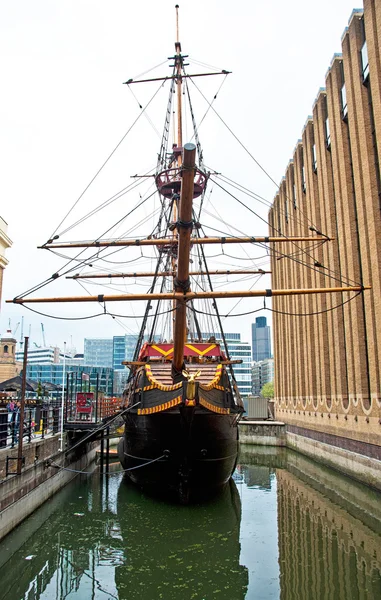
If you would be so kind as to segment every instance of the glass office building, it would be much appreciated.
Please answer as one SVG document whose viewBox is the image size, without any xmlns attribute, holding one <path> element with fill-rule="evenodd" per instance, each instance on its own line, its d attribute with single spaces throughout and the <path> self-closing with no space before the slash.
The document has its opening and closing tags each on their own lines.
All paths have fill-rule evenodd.
<svg viewBox="0 0 381 600">
<path fill-rule="evenodd" d="M 91 366 L 108 367 L 113 367 L 113 338 L 85 338 L 84 343 L 84 364 Z"/>
<path fill-rule="evenodd" d="M 265 383 L 274 382 L 274 359 L 270 358 L 263 361 L 255 362 L 252 367 L 252 394 L 255 396 L 259 396 L 262 388 Z"/>
<path fill-rule="evenodd" d="M 65 387 L 68 377 L 69 381 L 73 378 L 82 382 L 84 390 L 92 389 L 102 391 L 108 396 L 112 396 L 114 392 L 113 376 L 114 370 L 109 367 L 101 367 L 72 365 L 68 366 L 65 365 Z M 27 378 L 34 381 L 41 382 L 42 386 L 46 383 L 52 383 L 62 387 L 63 379 L 63 363 L 59 364 L 27 364 Z"/>
<path fill-rule="evenodd" d="M 252 324 L 252 360 L 256 362 L 271 358 L 271 335 L 270 326 L 267 325 L 267 321 L 266 317 L 257 317 L 255 323 Z"/>
<path fill-rule="evenodd" d="M 57 364 L 64 359 L 64 353 L 57 347 L 29 347 L 27 354 L 27 363 L 42 364 Z M 16 361 L 23 362 L 24 353 L 23 351 L 16 351 Z M 70 356 L 66 351 L 65 358 L 69 360 Z"/>
<path fill-rule="evenodd" d="M 243 363 L 233 365 L 234 374 L 236 379 L 237 385 L 240 392 L 241 396 L 246 396 L 251 395 L 252 391 L 251 374 L 251 345 L 247 342 L 241 341 L 241 333 L 225 333 L 225 337 L 229 353 L 231 360 L 241 359 Z M 222 348 L 224 348 L 221 336 L 221 334 L 216 332 L 211 332 L 209 333 L 202 333 L 203 339 L 206 340 L 213 336 L 214 336 L 217 341 L 222 344 Z"/>
<path fill-rule="evenodd" d="M 135 350 L 138 339 L 138 334 L 128 334 L 123 336 L 113 336 L 113 354 L 112 358 L 114 371 L 114 380 L 115 392 L 118 394 L 122 394 L 126 386 L 126 383 L 131 370 L 121 363 L 124 361 L 132 360 L 134 355 Z"/>
<path fill-rule="evenodd" d="M 116 370 L 126 370 L 126 367 L 121 363 L 124 361 L 132 360 L 134 355 L 135 350 L 139 335 L 135 334 L 130 334 L 122 336 L 113 336 L 113 354 L 112 358 L 113 364 L 113 368 Z"/>
</svg>

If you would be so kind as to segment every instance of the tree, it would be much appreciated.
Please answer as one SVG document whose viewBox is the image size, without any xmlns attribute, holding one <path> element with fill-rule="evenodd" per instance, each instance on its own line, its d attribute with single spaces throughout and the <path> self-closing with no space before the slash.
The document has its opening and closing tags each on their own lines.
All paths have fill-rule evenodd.
<svg viewBox="0 0 381 600">
<path fill-rule="evenodd" d="M 264 384 L 260 392 L 261 396 L 265 398 L 274 398 L 274 383 L 272 382 L 268 382 Z"/>
</svg>

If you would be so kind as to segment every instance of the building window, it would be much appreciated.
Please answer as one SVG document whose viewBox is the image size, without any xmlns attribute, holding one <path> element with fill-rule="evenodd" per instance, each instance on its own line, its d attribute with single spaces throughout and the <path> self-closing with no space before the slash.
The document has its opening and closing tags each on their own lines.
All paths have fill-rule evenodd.
<svg viewBox="0 0 381 600">
<path fill-rule="evenodd" d="M 362 73 L 363 82 L 365 85 L 369 76 L 368 52 L 367 49 L 367 42 L 365 41 L 361 49 L 361 53 Z"/>
<path fill-rule="evenodd" d="M 317 145 L 313 144 L 312 149 L 312 167 L 314 172 L 317 173 L 317 163 L 316 150 L 316 146 Z"/>
<path fill-rule="evenodd" d="M 348 115 L 347 98 L 345 82 L 344 75 L 344 68 L 342 60 L 339 67 L 340 71 L 341 83 L 340 97 L 341 103 L 341 112 L 342 118 L 346 123 L 347 121 Z"/>
<path fill-rule="evenodd" d="M 297 198 L 296 194 L 295 177 L 295 173 L 293 164 L 290 168 L 290 181 L 292 197 L 293 208 L 296 209 L 297 207 Z"/>
<path fill-rule="evenodd" d="M 326 147 L 329 151 L 331 148 L 331 139 L 330 134 L 329 121 L 328 117 L 326 117 L 325 122 L 325 137 Z"/>
<path fill-rule="evenodd" d="M 346 92 L 346 88 L 345 83 L 344 83 L 341 89 L 341 105 L 342 119 L 347 122 L 348 112 L 347 101 Z"/>
<path fill-rule="evenodd" d="M 304 164 L 302 164 L 301 171 L 302 189 L 302 191 L 305 195 L 306 191 L 306 184 L 305 173 Z"/>
<path fill-rule="evenodd" d="M 284 202 L 285 220 L 287 224 L 288 222 L 288 206 L 287 195 L 285 192 L 284 197 Z"/>
</svg>

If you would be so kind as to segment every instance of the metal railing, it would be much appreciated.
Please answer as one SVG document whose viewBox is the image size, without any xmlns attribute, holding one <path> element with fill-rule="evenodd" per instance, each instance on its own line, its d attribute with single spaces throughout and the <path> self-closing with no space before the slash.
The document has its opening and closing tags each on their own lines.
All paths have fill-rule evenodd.
<svg viewBox="0 0 381 600">
<path fill-rule="evenodd" d="M 59 432 L 60 428 L 60 410 L 58 402 L 54 402 L 48 405 L 36 405 L 30 406 L 26 404 L 24 412 L 23 438 L 24 442 L 30 443 L 35 439 L 43 439 L 48 436 Z M 9 411 L 6 409 L 0 409 L 0 449 L 7 448 L 13 448 L 18 444 L 20 431 L 20 414 L 17 410 Z"/>
<path fill-rule="evenodd" d="M 116 414 L 120 409 L 121 399 L 116 397 L 104 397 L 95 393 L 92 397 L 88 397 L 85 404 L 81 406 L 78 401 L 77 397 L 69 397 L 65 402 L 65 413 L 64 422 L 69 423 L 81 423 L 85 422 L 90 423 L 99 423 L 105 418 Z M 80 393 L 85 397 L 87 393 Z"/>
</svg>

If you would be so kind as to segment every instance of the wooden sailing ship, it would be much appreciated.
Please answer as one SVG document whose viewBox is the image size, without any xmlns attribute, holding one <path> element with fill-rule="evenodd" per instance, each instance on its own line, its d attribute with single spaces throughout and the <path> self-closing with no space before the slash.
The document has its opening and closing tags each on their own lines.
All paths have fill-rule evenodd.
<svg viewBox="0 0 381 600">
<path fill-rule="evenodd" d="M 197 134 L 194 143 L 183 143 L 182 112 L 182 87 L 185 79 L 198 77 L 204 74 L 186 75 L 177 26 L 173 71 L 171 76 L 156 79 L 170 82 L 170 103 L 175 90 L 177 97 L 177 139 L 169 150 L 169 130 L 171 110 L 167 109 L 164 132 L 154 179 L 161 205 L 157 228 L 149 237 L 108 239 L 99 238 L 89 242 L 61 242 L 56 235 L 41 247 L 46 250 L 91 249 L 99 253 L 104 249 L 129 248 L 155 248 L 157 253 L 156 269 L 149 272 L 98 273 L 76 274 L 70 278 L 77 280 L 152 277 L 148 293 L 108 294 L 45 298 L 21 295 L 12 301 L 19 304 L 50 302 L 95 302 L 105 307 L 109 302 L 146 301 L 146 307 L 135 353 L 133 360 L 124 363 L 131 371 L 123 397 L 122 415 L 125 421 L 125 432 L 119 444 L 120 461 L 129 477 L 144 489 L 169 493 L 182 502 L 216 491 L 228 482 L 235 467 L 238 451 L 238 423 L 244 409 L 226 344 L 216 303 L 216 299 L 325 293 L 345 291 L 361 291 L 362 287 L 281 290 L 213 290 L 211 278 L 213 274 L 249 274 L 265 272 L 261 270 L 209 270 L 203 247 L 214 244 L 264 244 L 273 249 L 279 243 L 327 242 L 327 236 L 286 237 L 282 236 L 233 236 L 213 237 L 200 234 L 201 224 L 192 201 L 204 197 L 210 173 L 204 166 Z M 221 330 L 222 344 L 212 336 L 204 339 L 198 323 L 195 302 L 210 300 Z M 173 318 L 173 332 L 169 340 L 157 339 L 155 325 L 163 312 Z M 191 289 L 192 278 L 202 273 L 210 289 Z M 199 270 L 190 267 L 191 248 L 198 248 L 200 259 Z M 169 302 L 169 308 L 159 313 L 164 302 Z M 149 80 L 127 80 L 128 85 Z M 49 279 L 56 280 L 63 273 L 56 273 Z M 154 322 L 148 330 L 147 324 L 150 317 Z"/>
</svg>

